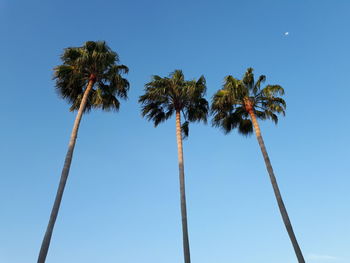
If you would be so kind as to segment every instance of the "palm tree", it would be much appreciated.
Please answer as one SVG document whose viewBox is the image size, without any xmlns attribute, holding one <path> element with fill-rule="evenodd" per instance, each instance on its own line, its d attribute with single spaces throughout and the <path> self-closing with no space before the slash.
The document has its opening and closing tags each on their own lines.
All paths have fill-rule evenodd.
<svg viewBox="0 0 350 263">
<path fill-rule="evenodd" d="M 278 96 L 285 94 L 283 88 L 278 85 L 271 85 L 261 88 L 261 84 L 265 81 L 266 77 L 262 75 L 255 83 L 252 68 L 248 68 L 242 80 L 239 80 L 229 75 L 225 77 L 223 88 L 214 95 L 212 100 L 211 111 L 214 116 L 213 121 L 214 126 L 222 128 L 227 135 L 233 128 L 238 128 L 238 132 L 244 135 L 252 134 L 253 130 L 253 126 L 261 150 L 277 201 L 282 218 L 293 246 L 299 263 L 304 263 L 305 261 L 297 241 L 286 209 L 270 162 L 257 120 L 257 118 L 263 120 L 270 119 L 277 124 L 278 120 L 276 113 L 285 115 L 286 104 L 284 100 Z"/>
<path fill-rule="evenodd" d="M 175 113 L 176 117 L 176 133 L 178 153 L 181 210 L 182 222 L 183 241 L 184 263 L 190 263 L 190 253 L 187 220 L 184 171 L 183 150 L 182 141 L 183 137 L 187 137 L 189 132 L 189 122 L 203 121 L 206 123 L 209 108 L 207 100 L 203 97 L 206 91 L 206 83 L 203 75 L 198 80 L 186 81 L 181 70 L 176 70 L 167 77 L 153 76 L 151 81 L 145 85 L 145 94 L 139 97 L 139 101 L 142 105 L 142 116 L 154 122 L 155 128 L 160 123 L 166 121 Z M 186 121 L 181 125 L 181 113 Z"/>
<path fill-rule="evenodd" d="M 59 94 L 71 104 L 70 111 L 78 110 L 77 115 L 73 127 L 63 168 L 59 185 L 49 221 L 41 247 L 37 263 L 43 263 L 46 259 L 54 226 L 57 216 L 68 176 L 80 122 L 83 114 L 89 111 L 93 108 L 100 108 L 107 111 L 112 110 L 118 111 L 120 104 L 117 97 L 119 97 L 126 100 L 129 87 L 128 81 L 120 75 L 128 73 L 128 68 L 123 65 L 118 65 L 119 59 L 117 53 L 111 50 L 104 41 L 88 41 L 81 47 L 70 47 L 65 49 L 61 57 L 63 64 L 54 68 L 54 79 L 56 79 L 56 87 Z"/>
</svg>

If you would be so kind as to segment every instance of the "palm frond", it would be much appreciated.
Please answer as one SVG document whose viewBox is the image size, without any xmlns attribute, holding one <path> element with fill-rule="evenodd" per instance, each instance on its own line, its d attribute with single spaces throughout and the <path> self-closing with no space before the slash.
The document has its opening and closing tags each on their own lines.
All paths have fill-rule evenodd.
<svg viewBox="0 0 350 263">
<path fill-rule="evenodd" d="M 249 119 L 241 119 L 241 121 L 239 123 L 238 132 L 243 135 L 249 135 L 253 133 L 253 128 L 252 121 Z"/>
<path fill-rule="evenodd" d="M 254 79 L 253 68 L 248 68 L 242 80 L 242 82 L 244 85 L 249 91 L 250 92 L 252 92 L 255 86 L 254 85 Z"/>
<path fill-rule="evenodd" d="M 261 87 L 261 84 L 265 82 L 266 78 L 266 76 L 265 75 L 261 75 L 258 80 L 254 85 L 253 93 L 255 97 L 257 95 Z"/>
<path fill-rule="evenodd" d="M 182 135 L 183 138 L 187 138 L 189 135 L 189 121 L 185 121 L 182 125 L 181 127 Z"/>
<path fill-rule="evenodd" d="M 279 85 L 267 85 L 261 92 L 264 97 L 275 97 L 280 95 L 284 95 L 284 89 Z"/>
<path fill-rule="evenodd" d="M 240 121 L 240 116 L 234 112 L 230 111 L 217 111 L 214 115 L 212 121 L 212 125 L 216 127 L 222 128 L 225 133 L 229 133 L 230 131 L 238 126 Z"/>
</svg>

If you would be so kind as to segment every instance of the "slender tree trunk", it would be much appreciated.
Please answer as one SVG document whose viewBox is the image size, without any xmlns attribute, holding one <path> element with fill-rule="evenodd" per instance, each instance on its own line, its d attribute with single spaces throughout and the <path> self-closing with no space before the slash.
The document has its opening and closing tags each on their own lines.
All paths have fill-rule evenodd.
<svg viewBox="0 0 350 263">
<path fill-rule="evenodd" d="M 71 164 L 72 158 L 77 136 L 78 131 L 80 123 L 87 101 L 88 96 L 93 86 L 96 78 L 92 76 L 89 81 L 89 82 L 85 91 L 75 120 L 70 139 L 68 149 L 65 160 L 63 169 L 62 170 L 61 177 L 53 207 L 51 213 L 49 221 L 41 247 L 38 258 L 38 263 L 45 263 L 46 259 L 55 223 L 57 217 L 61 202 L 66 183 L 68 177 Z"/>
<path fill-rule="evenodd" d="M 266 166 L 268 172 L 270 177 L 271 182 L 275 195 L 279 208 L 282 218 L 291 241 L 297 258 L 299 263 L 305 263 L 303 255 L 296 238 L 286 209 L 278 186 L 276 178 L 274 174 L 272 166 L 267 152 L 256 117 L 254 111 L 250 108 L 249 112 L 254 128 L 255 132 Z"/>
<path fill-rule="evenodd" d="M 188 235 L 187 218 L 187 216 L 186 202 L 185 189 L 184 166 L 183 155 L 182 136 L 181 129 L 181 119 L 180 112 L 176 110 L 176 132 L 178 152 L 179 171 L 180 189 L 181 212 L 182 220 L 183 243 L 184 258 L 184 262 L 187 263 L 191 263 L 190 256 L 189 239 Z"/>
</svg>

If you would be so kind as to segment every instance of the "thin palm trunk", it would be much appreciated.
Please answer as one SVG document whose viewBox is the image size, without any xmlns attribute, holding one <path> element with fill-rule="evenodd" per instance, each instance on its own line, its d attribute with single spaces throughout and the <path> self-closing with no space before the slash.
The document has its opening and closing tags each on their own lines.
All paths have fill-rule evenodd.
<svg viewBox="0 0 350 263">
<path fill-rule="evenodd" d="M 296 255 L 299 263 L 305 263 L 303 255 L 296 238 L 286 209 L 278 186 L 276 178 L 274 174 L 272 166 L 265 146 L 257 120 L 254 111 L 250 108 L 249 112 L 254 128 L 255 132 L 262 154 L 264 158 L 265 164 L 270 177 L 271 182 L 275 195 L 279 208 L 282 218 L 291 241 Z"/>
<path fill-rule="evenodd" d="M 188 236 L 187 217 L 186 203 L 185 188 L 184 167 L 183 154 L 182 138 L 181 127 L 181 119 L 180 112 L 176 110 L 176 132 L 178 152 L 179 171 L 180 189 L 181 212 L 182 220 L 183 243 L 184 258 L 184 262 L 186 263 L 190 263 L 191 262 L 190 257 L 189 238 Z"/>
<path fill-rule="evenodd" d="M 63 169 L 62 170 L 61 177 L 53 207 L 51 213 L 49 221 L 41 247 L 37 263 L 45 263 L 46 259 L 55 223 L 57 217 L 61 202 L 66 183 L 68 177 L 71 164 L 72 158 L 77 136 L 78 131 L 80 123 L 87 101 L 88 96 L 95 82 L 94 76 L 92 76 L 89 81 L 89 82 L 85 91 L 75 120 L 70 139 L 68 149 L 65 160 Z"/>
</svg>

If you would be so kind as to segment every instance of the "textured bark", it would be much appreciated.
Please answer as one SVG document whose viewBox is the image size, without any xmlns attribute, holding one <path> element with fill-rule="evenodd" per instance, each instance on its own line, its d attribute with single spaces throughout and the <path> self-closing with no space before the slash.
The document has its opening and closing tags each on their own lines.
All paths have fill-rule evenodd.
<svg viewBox="0 0 350 263">
<path fill-rule="evenodd" d="M 51 213 L 49 221 L 41 247 L 38 258 L 38 263 L 45 263 L 52 235 L 55 223 L 57 217 L 61 202 L 67 179 L 69 174 L 72 158 L 77 136 L 78 131 L 80 123 L 87 101 L 88 96 L 95 82 L 94 78 L 91 78 L 84 93 L 73 127 L 66 156 L 63 169 L 62 170 L 61 177 L 55 199 L 53 207 Z"/>
<path fill-rule="evenodd" d="M 181 212 L 182 222 L 183 241 L 184 261 L 185 263 L 189 263 L 191 262 L 190 257 L 189 238 L 188 236 L 187 217 L 186 203 L 185 188 L 184 167 L 183 154 L 182 138 L 181 127 L 181 118 L 180 113 L 178 110 L 176 113 L 176 132 L 178 152 L 179 171 L 180 189 Z"/>
<path fill-rule="evenodd" d="M 296 238 L 286 209 L 279 189 L 276 178 L 274 174 L 272 166 L 265 146 L 257 120 L 254 112 L 252 108 L 248 106 L 249 112 L 254 128 L 257 139 L 266 165 L 267 170 L 269 174 L 271 182 L 275 195 L 281 215 L 287 231 L 295 252 L 297 258 L 299 263 L 305 263 L 303 255 Z"/>
</svg>

